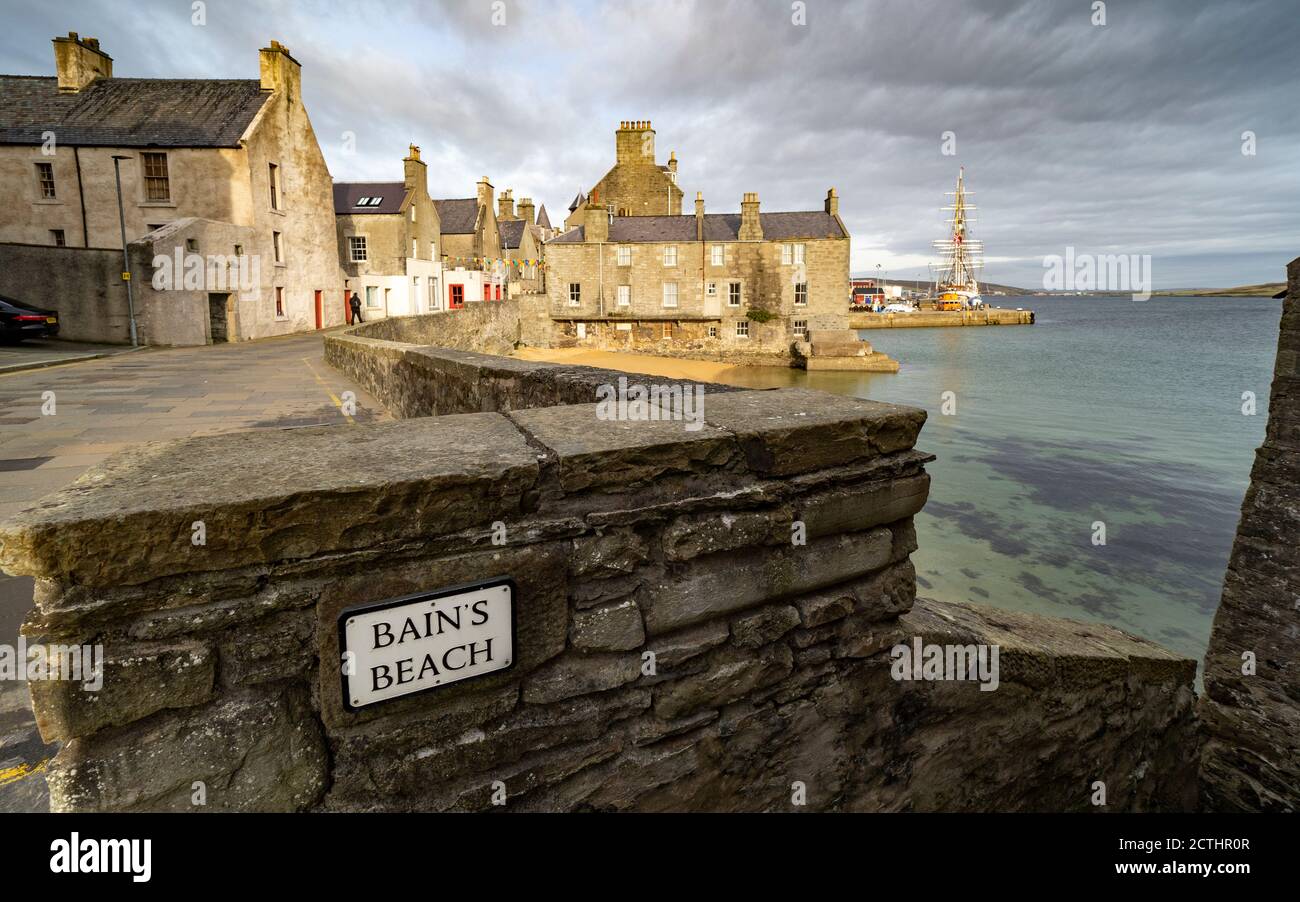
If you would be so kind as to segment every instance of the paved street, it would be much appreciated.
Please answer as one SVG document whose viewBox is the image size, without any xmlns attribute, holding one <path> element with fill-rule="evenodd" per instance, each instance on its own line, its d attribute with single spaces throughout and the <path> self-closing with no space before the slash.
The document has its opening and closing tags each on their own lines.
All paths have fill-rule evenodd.
<svg viewBox="0 0 1300 902">
<path fill-rule="evenodd" d="M 109 345 L 55 340 L 35 340 L 29 339 L 17 344 L 0 344 L 0 374 L 15 371 L 41 367 L 122 353 L 131 353 L 135 350 L 126 345 Z"/>
<path fill-rule="evenodd" d="M 253 342 L 168 350 L 149 349 L 60 366 L 0 373 L 0 520 L 28 507 L 43 496 L 70 483 L 93 464 L 134 443 L 243 430 L 364 423 L 390 418 L 373 398 L 324 363 L 319 333 Z M 0 811 L 43 810 L 47 804 L 42 767 L 55 748 L 43 746 L 33 727 L 24 682 L 0 682 Z M 0 575 L 0 644 L 14 645 L 21 624 L 32 604 L 32 581 Z M 356 393 L 356 415 L 345 415 L 340 400 L 346 390 Z"/>
</svg>

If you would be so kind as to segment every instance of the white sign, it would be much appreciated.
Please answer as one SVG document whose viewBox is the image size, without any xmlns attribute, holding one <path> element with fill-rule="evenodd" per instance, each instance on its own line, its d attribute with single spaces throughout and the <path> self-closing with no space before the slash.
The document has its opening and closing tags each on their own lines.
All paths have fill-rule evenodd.
<svg viewBox="0 0 1300 902">
<path fill-rule="evenodd" d="M 514 584 L 510 579 L 500 578 L 468 586 L 454 587 L 347 609 L 340 614 L 339 629 L 343 702 L 351 710 L 510 668 L 514 658 Z"/>
</svg>

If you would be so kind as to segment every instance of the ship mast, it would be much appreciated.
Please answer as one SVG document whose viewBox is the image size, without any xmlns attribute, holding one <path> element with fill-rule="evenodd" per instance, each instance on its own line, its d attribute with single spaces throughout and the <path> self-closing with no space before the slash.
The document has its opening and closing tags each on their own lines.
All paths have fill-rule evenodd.
<svg viewBox="0 0 1300 902">
<path fill-rule="evenodd" d="M 938 269 L 939 289 L 955 289 L 979 293 L 978 276 L 983 264 L 983 241 L 969 237 L 969 225 L 976 220 L 969 214 L 977 208 L 966 200 L 969 195 L 964 186 L 964 166 L 960 168 L 955 192 L 945 192 L 953 198 L 953 203 L 942 208 L 952 214 L 945 219 L 948 237 L 934 241 L 933 246 L 944 258 Z"/>
</svg>

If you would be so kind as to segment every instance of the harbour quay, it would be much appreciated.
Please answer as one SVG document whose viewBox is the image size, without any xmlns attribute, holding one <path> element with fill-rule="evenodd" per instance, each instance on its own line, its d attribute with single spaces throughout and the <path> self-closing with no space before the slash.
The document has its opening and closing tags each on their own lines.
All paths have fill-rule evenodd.
<svg viewBox="0 0 1300 902">
<path fill-rule="evenodd" d="M 909 313 L 852 312 L 849 316 L 849 328 L 856 330 L 903 328 L 1019 325 L 1032 325 L 1035 321 L 1035 311 L 1024 309 L 983 308 L 953 311 L 919 310 Z"/>
</svg>

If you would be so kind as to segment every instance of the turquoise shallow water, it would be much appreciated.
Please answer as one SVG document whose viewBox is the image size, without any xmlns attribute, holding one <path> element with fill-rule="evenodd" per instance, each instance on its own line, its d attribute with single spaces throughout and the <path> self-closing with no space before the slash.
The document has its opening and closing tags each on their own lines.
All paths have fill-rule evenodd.
<svg viewBox="0 0 1300 902">
<path fill-rule="evenodd" d="M 1001 298 L 998 306 L 1034 308 L 1035 326 L 873 331 L 862 335 L 903 364 L 897 375 L 747 369 L 736 381 L 756 387 L 791 384 L 922 407 L 930 413 L 917 447 L 935 454 L 930 500 L 917 521 L 920 548 L 915 557 L 923 595 L 1104 622 L 1149 638 L 1198 660 L 1203 656 L 1255 450 L 1263 438 L 1281 302 L 1267 299 L 1169 298 L 1136 303 L 1125 298 Z M 1255 392 L 1258 415 L 1242 414 L 1242 393 Z M 956 393 L 956 414 L 941 415 L 942 394 Z M 1095 521 L 1106 523 L 1106 545 L 1092 542 Z"/>
</svg>

